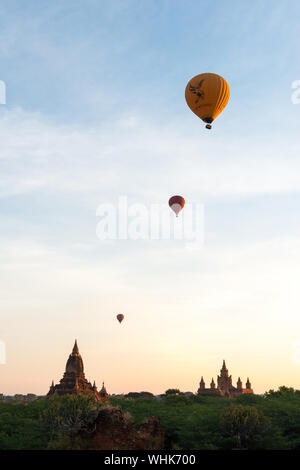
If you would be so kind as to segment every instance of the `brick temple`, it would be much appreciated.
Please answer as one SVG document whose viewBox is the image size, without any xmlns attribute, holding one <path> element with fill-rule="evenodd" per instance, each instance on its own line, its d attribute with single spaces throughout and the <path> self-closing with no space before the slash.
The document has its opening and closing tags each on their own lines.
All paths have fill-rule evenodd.
<svg viewBox="0 0 300 470">
<path fill-rule="evenodd" d="M 108 401 L 108 394 L 103 382 L 100 392 L 96 388 L 95 380 L 93 385 L 85 378 L 83 361 L 78 348 L 76 339 L 72 352 L 67 360 L 65 372 L 59 383 L 55 385 L 53 380 L 47 396 L 72 394 L 77 395 L 81 394 L 94 396 L 95 400 L 104 402 Z"/>
<path fill-rule="evenodd" d="M 220 374 L 217 378 L 217 387 L 212 377 L 210 388 L 205 388 L 205 382 L 201 376 L 200 386 L 197 392 L 198 395 L 204 395 L 223 396 L 229 398 L 230 396 L 234 396 L 244 394 L 252 394 L 254 393 L 251 387 L 251 384 L 248 377 L 246 384 L 246 388 L 243 388 L 242 383 L 239 376 L 236 387 L 232 386 L 232 376 L 228 374 L 228 370 L 226 367 L 225 361 L 224 359 Z"/>
</svg>

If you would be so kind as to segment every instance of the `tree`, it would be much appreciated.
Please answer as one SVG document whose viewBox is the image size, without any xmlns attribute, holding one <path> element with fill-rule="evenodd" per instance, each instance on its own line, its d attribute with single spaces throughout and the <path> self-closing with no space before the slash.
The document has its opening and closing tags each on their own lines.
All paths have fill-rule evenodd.
<svg viewBox="0 0 300 470">
<path fill-rule="evenodd" d="M 130 392 L 124 396 L 126 397 L 125 398 L 137 399 L 141 398 L 142 399 L 150 399 L 154 398 L 154 395 L 152 393 L 144 391 L 140 392 Z"/>
<path fill-rule="evenodd" d="M 169 389 L 165 391 L 165 395 L 167 396 L 172 395 L 178 395 L 182 393 L 179 389 Z"/>
<path fill-rule="evenodd" d="M 74 395 L 67 395 L 60 397 L 56 397 L 56 396 L 49 398 L 46 409 L 44 411 L 42 417 L 42 421 L 44 425 L 50 432 L 52 438 L 61 437 L 64 435 L 74 436 L 81 430 L 88 430 L 97 417 L 99 409 L 99 404 L 97 404 L 92 396 L 86 396 L 79 394 L 78 396 Z"/>
<path fill-rule="evenodd" d="M 254 440 L 254 439 L 267 432 L 270 426 L 270 422 L 267 417 L 265 417 L 263 413 L 257 410 L 257 408 L 250 406 L 236 405 L 238 406 L 230 406 L 224 409 L 221 416 L 221 426 L 226 435 L 233 438 L 236 442 L 238 448 L 248 448 Z"/>
<path fill-rule="evenodd" d="M 273 389 L 268 392 L 267 391 L 264 395 L 266 398 L 271 397 L 275 397 L 273 398 L 280 397 L 284 397 L 289 398 L 295 396 L 295 395 L 297 392 L 292 387 L 280 386 L 277 391 L 274 391 Z"/>
</svg>

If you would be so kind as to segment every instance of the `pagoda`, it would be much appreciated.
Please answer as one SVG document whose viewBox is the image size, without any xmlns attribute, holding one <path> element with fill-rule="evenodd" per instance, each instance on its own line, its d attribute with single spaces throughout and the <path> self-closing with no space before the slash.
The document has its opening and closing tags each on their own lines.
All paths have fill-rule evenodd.
<svg viewBox="0 0 300 470">
<path fill-rule="evenodd" d="M 72 352 L 67 360 L 65 372 L 59 383 L 55 385 L 53 380 L 47 396 L 58 395 L 63 395 L 70 394 L 77 395 L 81 394 L 86 395 L 90 395 L 94 397 L 96 401 L 108 401 L 108 395 L 103 383 L 102 392 L 98 392 L 95 381 L 93 385 L 85 378 L 83 362 L 77 344 L 77 339 L 75 342 Z"/>
<path fill-rule="evenodd" d="M 213 377 L 209 388 L 205 388 L 205 382 L 202 376 L 197 393 L 199 395 L 208 395 L 221 396 L 229 398 L 233 395 L 250 394 L 254 394 L 248 377 L 245 388 L 243 388 L 242 383 L 240 377 L 238 379 L 236 388 L 232 384 L 232 375 L 229 376 L 228 370 L 225 363 L 225 360 L 223 360 L 223 364 L 221 369 L 220 374 L 217 378 L 217 385 L 216 387 Z"/>
<path fill-rule="evenodd" d="M 109 398 L 108 395 L 108 394 L 104 385 L 104 382 L 103 382 L 101 390 L 99 391 L 99 395 L 102 402 L 107 402 Z"/>
</svg>

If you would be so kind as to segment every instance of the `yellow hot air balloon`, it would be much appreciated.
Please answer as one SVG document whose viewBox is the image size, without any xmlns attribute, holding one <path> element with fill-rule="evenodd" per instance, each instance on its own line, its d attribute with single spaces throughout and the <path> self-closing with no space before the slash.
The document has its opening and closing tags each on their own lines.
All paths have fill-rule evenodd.
<svg viewBox="0 0 300 470">
<path fill-rule="evenodd" d="M 218 115 L 220 114 L 227 104 L 229 99 L 230 93 L 229 85 L 223 77 L 213 73 L 204 73 L 196 76 L 191 79 L 186 86 L 185 95 L 186 101 L 191 110 L 206 123 L 207 123 L 206 128 L 211 129 L 211 124 Z"/>
</svg>

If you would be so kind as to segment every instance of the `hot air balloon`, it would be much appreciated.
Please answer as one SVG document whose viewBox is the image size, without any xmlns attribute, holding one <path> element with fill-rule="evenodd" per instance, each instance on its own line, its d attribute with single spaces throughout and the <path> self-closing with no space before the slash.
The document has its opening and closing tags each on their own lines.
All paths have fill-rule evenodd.
<svg viewBox="0 0 300 470">
<path fill-rule="evenodd" d="M 211 130 L 211 124 L 214 120 L 223 110 L 227 104 L 229 99 L 230 93 L 229 85 L 223 77 L 213 73 L 203 73 L 192 78 L 188 83 L 186 87 L 185 94 L 186 101 L 191 110 L 201 119 L 206 123 L 207 123 L 206 128 Z"/>
<path fill-rule="evenodd" d="M 122 314 L 118 314 L 116 318 L 117 318 L 120 323 L 123 321 L 124 317 L 124 315 Z"/>
<path fill-rule="evenodd" d="M 185 204 L 185 199 L 181 196 L 172 196 L 169 200 L 169 205 L 171 209 L 175 212 L 176 216 L 177 217 L 178 217 L 178 213 L 182 210 Z"/>
</svg>

